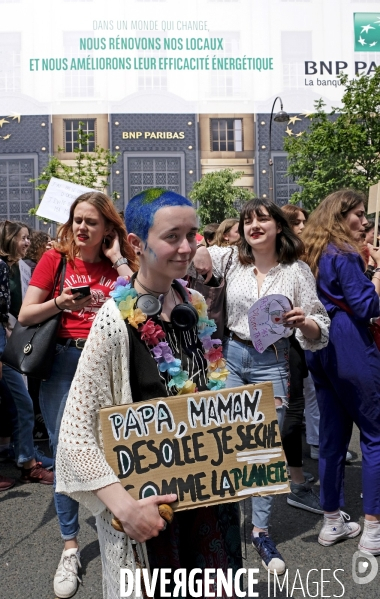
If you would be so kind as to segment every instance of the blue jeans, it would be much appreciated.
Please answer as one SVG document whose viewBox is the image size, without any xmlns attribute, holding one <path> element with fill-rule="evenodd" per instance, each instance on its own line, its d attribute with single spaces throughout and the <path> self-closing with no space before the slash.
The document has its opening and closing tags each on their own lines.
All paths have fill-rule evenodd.
<svg viewBox="0 0 380 599">
<path fill-rule="evenodd" d="M 48 380 L 41 383 L 40 392 L 40 404 L 41 410 L 49 436 L 54 458 L 56 455 L 60 426 L 66 402 L 72 381 L 76 372 L 77 364 L 81 354 L 81 350 L 67 345 L 56 344 L 56 353 L 51 376 Z M 64 540 L 70 540 L 76 537 L 79 531 L 78 503 L 69 496 L 55 492 L 54 497 L 55 505 L 61 531 L 61 535 Z"/>
<path fill-rule="evenodd" d="M 224 356 L 227 361 L 227 368 L 229 372 L 226 382 L 226 388 L 250 384 L 257 384 L 269 381 L 273 382 L 274 396 L 282 400 L 282 406 L 276 406 L 276 410 L 279 427 L 281 432 L 287 405 L 289 373 L 289 343 L 287 339 L 282 339 L 275 343 L 276 352 L 272 346 L 261 354 L 252 347 L 228 338 L 224 342 Z M 274 496 L 267 496 L 252 498 L 252 524 L 259 528 L 267 529 L 269 525 L 269 520 Z"/>
<path fill-rule="evenodd" d="M 22 465 L 35 457 L 35 451 L 33 438 L 34 416 L 33 402 L 28 392 L 22 375 L 3 363 L 3 375 L 2 384 L 6 385 L 17 411 L 17 418 L 13 418 L 13 437 L 15 450 L 15 454 L 18 464 Z M 0 325 L 0 355 L 4 351 L 6 343 L 6 337 L 4 328 Z"/>
</svg>

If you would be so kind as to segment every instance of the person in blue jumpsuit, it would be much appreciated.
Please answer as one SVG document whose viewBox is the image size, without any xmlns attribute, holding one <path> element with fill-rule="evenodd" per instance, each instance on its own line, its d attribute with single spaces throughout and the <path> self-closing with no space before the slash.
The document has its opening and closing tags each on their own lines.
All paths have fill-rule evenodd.
<svg viewBox="0 0 380 599">
<path fill-rule="evenodd" d="M 364 529 L 359 544 L 359 549 L 374 555 L 380 555 L 380 353 L 368 328 L 370 319 L 379 316 L 380 271 L 380 252 L 368 243 L 368 248 L 378 267 L 372 282 L 364 275 L 365 266 L 360 254 L 363 248 L 364 227 L 367 223 L 364 206 L 365 196 L 356 190 L 344 189 L 333 193 L 323 200 L 311 216 L 303 234 L 305 246 L 305 259 L 316 277 L 318 294 L 331 319 L 330 337 L 327 347 L 315 352 L 306 352 L 307 362 L 314 380 L 321 417 L 320 424 L 320 452 L 319 467 L 321 486 L 321 504 L 325 512 L 324 523 L 318 538 L 319 544 L 329 546 L 340 540 L 359 536 L 361 529 L 360 525 L 349 521 L 348 515 L 339 510 L 344 504 L 344 480 L 345 458 L 354 422 L 359 429 L 362 454 L 363 506 L 365 514 Z"/>
</svg>

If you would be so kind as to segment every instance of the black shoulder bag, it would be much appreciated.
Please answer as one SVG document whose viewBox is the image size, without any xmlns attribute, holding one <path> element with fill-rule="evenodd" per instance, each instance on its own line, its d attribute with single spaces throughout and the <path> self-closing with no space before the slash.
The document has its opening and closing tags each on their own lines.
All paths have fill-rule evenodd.
<svg viewBox="0 0 380 599">
<path fill-rule="evenodd" d="M 35 325 L 24 327 L 17 322 L 9 339 L 0 360 L 7 365 L 24 375 L 41 380 L 46 380 L 50 377 L 55 355 L 55 348 L 57 335 L 62 315 L 62 311 L 43 322 Z M 63 255 L 55 277 L 52 293 L 49 299 L 53 298 L 58 281 L 60 276 L 60 293 L 62 293 L 66 269 L 66 260 Z"/>
</svg>

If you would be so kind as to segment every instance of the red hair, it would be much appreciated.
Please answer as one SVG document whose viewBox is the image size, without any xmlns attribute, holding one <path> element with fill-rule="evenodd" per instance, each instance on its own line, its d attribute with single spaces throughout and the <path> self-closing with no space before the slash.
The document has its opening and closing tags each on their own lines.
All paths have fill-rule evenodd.
<svg viewBox="0 0 380 599">
<path fill-rule="evenodd" d="M 100 192 L 87 192 L 78 197 L 71 206 L 68 221 L 60 227 L 57 234 L 58 242 L 54 243 L 54 248 L 58 251 L 66 255 L 69 261 L 73 262 L 79 251 L 74 239 L 72 226 L 74 218 L 74 212 L 79 203 L 86 202 L 95 207 L 103 217 L 107 225 L 111 225 L 119 238 L 121 255 L 128 259 L 128 264 L 132 271 L 136 271 L 138 267 L 135 254 L 127 240 L 127 233 L 124 222 L 115 207 L 111 199 L 106 195 Z"/>
</svg>

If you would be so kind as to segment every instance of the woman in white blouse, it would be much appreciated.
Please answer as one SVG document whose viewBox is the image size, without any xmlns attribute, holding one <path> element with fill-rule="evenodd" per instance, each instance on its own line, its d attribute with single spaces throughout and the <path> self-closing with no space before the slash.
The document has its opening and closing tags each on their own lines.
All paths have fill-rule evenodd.
<svg viewBox="0 0 380 599">
<path fill-rule="evenodd" d="M 253 199 L 244 206 L 240 216 L 239 226 L 240 240 L 233 249 L 216 247 L 199 248 L 194 259 L 194 266 L 200 274 L 206 275 L 206 282 L 211 275 L 213 267 L 224 273 L 232 251 L 231 265 L 226 275 L 227 323 L 228 334 L 225 340 L 224 354 L 229 372 L 226 386 L 231 387 L 267 381 L 273 382 L 277 415 L 280 428 L 282 424 L 288 396 L 288 359 L 289 339 L 280 339 L 261 354 L 254 349 L 250 336 L 248 320 L 248 310 L 259 297 L 276 293 L 284 295 L 292 302 L 293 309 L 285 314 L 285 325 L 296 329 L 296 336 L 302 348 L 314 351 L 326 346 L 328 342 L 329 318 L 317 295 L 315 280 L 308 266 L 298 259 L 303 252 L 303 243 L 291 230 L 279 207 L 266 199 Z M 268 535 L 269 518 L 273 496 L 257 497 L 252 500 L 253 527 L 252 542 L 262 559 L 263 566 L 271 572 L 284 573 L 285 564 L 273 541 Z"/>
</svg>

